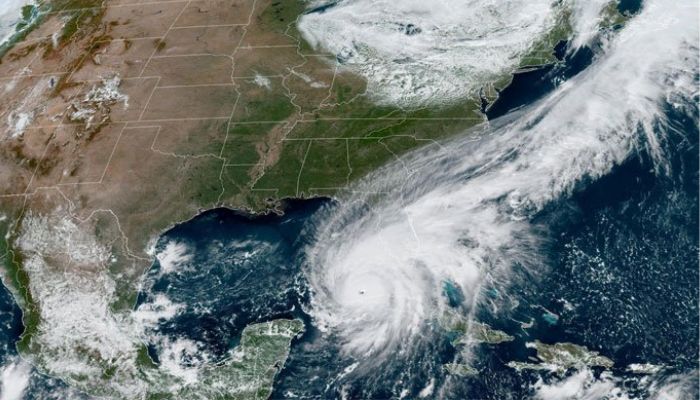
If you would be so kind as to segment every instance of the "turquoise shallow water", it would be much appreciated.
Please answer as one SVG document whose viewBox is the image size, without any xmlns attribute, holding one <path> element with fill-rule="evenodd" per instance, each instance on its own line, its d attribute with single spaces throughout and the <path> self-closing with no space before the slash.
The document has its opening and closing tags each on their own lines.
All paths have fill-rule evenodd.
<svg viewBox="0 0 700 400">
<path fill-rule="evenodd" d="M 642 150 L 598 180 L 582 182 L 570 198 L 561 199 L 532 217 L 532 223 L 541 226 L 549 239 L 546 248 L 547 273 L 530 277 L 525 272 L 514 287 L 493 286 L 485 289 L 496 308 L 476 309 L 477 318 L 516 337 L 514 342 L 476 348 L 475 367 L 480 371 L 476 377 L 454 380 L 447 390 L 447 398 L 514 399 L 528 398 L 539 374 L 518 373 L 504 365 L 509 361 L 526 361 L 535 354 L 524 345 L 537 339 L 548 343 L 569 341 L 597 350 L 615 362 L 612 372 L 643 399 L 647 394 L 639 385 L 639 377 L 625 371 L 627 364 L 648 362 L 666 366 L 666 375 L 693 372 L 698 363 L 698 131 L 695 116 L 682 115 L 669 107 L 667 116 L 678 129 L 665 145 L 670 156 L 671 174 L 654 175 L 648 155 Z M 406 397 L 415 398 L 432 377 L 437 387 L 449 379 L 441 365 L 452 360 L 455 350 L 449 343 L 454 337 L 437 329 L 424 333 L 434 339 L 412 353 L 400 356 L 358 378 L 342 375 L 355 361 L 341 353 L 338 338 L 322 335 L 306 312 L 309 291 L 302 272 L 304 261 L 303 248 L 315 235 L 314 219 L 321 208 L 334 206 L 328 199 L 287 202 L 284 215 L 251 216 L 227 209 L 211 210 L 166 232 L 160 239 L 158 250 L 173 242 L 182 244 L 192 256 L 187 267 L 165 274 L 158 261 L 148 273 L 138 304 L 150 302 L 159 294 L 185 307 L 182 313 L 157 325 L 158 335 L 195 340 L 216 362 L 237 344 L 243 327 L 251 323 L 286 317 L 299 317 L 306 323 L 306 333 L 292 343 L 290 358 L 276 379 L 274 397 L 338 398 L 342 392 L 351 398 L 397 398 L 397 387 L 406 388 Z M 561 66 L 521 76 L 491 111 L 495 117 L 534 100 L 552 87 L 552 80 L 569 77 L 587 66 L 590 60 L 582 52 Z M 17 360 L 13 344 L 22 330 L 19 312 L 7 292 L 0 293 L 0 361 L 4 367 Z M 33 373 L 26 398 L 65 398 L 65 385 Z M 458 306 L 464 295 L 450 282 L 443 282 L 443 293 L 451 305 Z M 159 362 L 159 343 L 150 343 L 150 357 Z M 544 85 L 544 91 L 531 90 Z"/>
<path fill-rule="evenodd" d="M 635 390 L 639 377 L 625 371 L 628 364 L 648 362 L 668 366 L 667 374 L 687 373 L 696 367 L 698 348 L 698 261 L 697 130 L 687 116 L 668 114 L 682 125 L 684 133 L 667 144 L 674 149 L 671 176 L 658 176 L 650 172 L 650 160 L 642 152 L 601 179 L 581 186 L 572 198 L 560 200 L 533 218 L 549 230 L 548 261 L 550 265 L 547 275 L 520 279 L 514 287 L 495 286 L 487 289 L 494 302 L 506 306 L 497 311 L 485 308 L 477 310 L 477 318 L 516 337 L 514 342 L 476 348 L 476 364 L 480 376 L 459 381 L 450 387 L 452 398 L 526 398 L 538 375 L 516 372 L 504 365 L 508 360 L 527 361 L 533 354 L 524 344 L 537 339 L 547 343 L 573 342 L 598 351 L 615 361 L 614 374 L 627 382 L 631 393 L 645 396 L 644 389 Z M 302 272 L 304 247 L 315 235 L 313 219 L 320 208 L 334 206 L 329 200 L 289 201 L 284 215 L 250 216 L 224 209 L 210 211 L 169 231 L 161 238 L 161 246 L 173 241 L 186 244 L 194 256 L 193 269 L 163 276 L 157 263 L 147 276 L 149 284 L 139 300 L 147 301 L 160 293 L 188 306 L 184 313 L 161 324 L 159 331 L 174 338 L 183 337 L 205 343 L 207 351 L 223 358 L 247 324 L 282 317 L 303 318 L 308 332 L 293 342 L 290 358 L 277 379 L 274 398 L 283 398 L 292 394 L 314 398 L 335 398 L 343 391 L 357 398 L 392 398 L 396 387 L 411 379 L 420 382 L 433 375 L 438 382 L 447 378 L 440 367 L 455 355 L 448 332 L 425 332 L 436 337 L 430 345 L 406 357 L 397 354 L 396 361 L 375 369 L 372 374 L 355 380 L 339 378 L 354 361 L 340 353 L 337 340 L 320 334 L 303 310 L 307 303 L 307 289 Z M 450 304 L 457 306 L 464 298 L 451 282 L 443 282 L 443 292 Z M 424 386 L 416 384 L 411 395 L 416 395 Z M 532 322 L 532 328 L 522 329 L 521 322 Z M 158 349 L 154 345 L 153 356 L 157 359 Z"/>
</svg>

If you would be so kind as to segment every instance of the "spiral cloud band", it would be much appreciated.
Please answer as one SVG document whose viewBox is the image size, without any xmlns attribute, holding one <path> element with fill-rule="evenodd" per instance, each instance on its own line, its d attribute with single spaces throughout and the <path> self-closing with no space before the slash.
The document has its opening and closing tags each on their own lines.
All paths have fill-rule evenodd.
<svg viewBox="0 0 700 400">
<path fill-rule="evenodd" d="M 647 1 L 642 11 L 609 41 L 603 41 L 601 53 L 585 71 L 566 82 L 537 103 L 444 145 L 427 147 L 370 176 L 319 219 L 317 239 L 307 250 L 306 276 L 312 288 L 312 315 L 326 333 L 339 337 L 344 351 L 360 360 L 377 363 L 391 354 L 410 351 L 412 345 L 426 338 L 424 330 L 447 306 L 442 291 L 444 282 L 454 283 L 464 294 L 464 311 L 478 304 L 481 285 L 487 276 L 506 276 L 513 264 L 532 269 L 541 268 L 536 251 L 541 238 L 530 219 L 550 202 L 569 196 L 583 180 L 596 180 L 639 150 L 651 154 L 660 173 L 664 168 L 664 138 L 669 129 L 664 118 L 664 107 L 686 107 L 695 114 L 698 28 L 694 19 L 698 12 L 697 1 L 679 1 L 672 6 L 662 1 Z"/>
</svg>

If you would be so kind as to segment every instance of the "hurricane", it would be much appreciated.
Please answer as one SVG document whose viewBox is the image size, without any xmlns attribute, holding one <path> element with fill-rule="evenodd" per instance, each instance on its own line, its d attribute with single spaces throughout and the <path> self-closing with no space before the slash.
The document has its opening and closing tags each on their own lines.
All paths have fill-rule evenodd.
<svg viewBox="0 0 700 400">
<path fill-rule="evenodd" d="M 76 102 L 66 103 L 57 122 L 56 133 L 30 126 L 8 139 L 9 168 L 19 164 L 23 187 L 0 196 L 12 209 L 0 212 L 0 228 L 8 230 L 0 258 L 10 273 L 0 297 L 0 398 L 147 399 L 153 398 L 514 399 L 693 399 L 698 397 L 698 249 L 698 128 L 700 92 L 700 5 L 697 1 L 523 0 L 304 0 L 297 2 L 137 2 L 101 3 L 105 13 L 77 12 L 105 22 L 109 35 L 58 19 L 41 3 L 13 0 L 0 7 L 0 48 L 13 49 L 56 24 L 78 29 L 73 40 L 54 34 L 42 40 L 62 52 L 35 53 L 27 71 L 14 64 L 20 50 L 12 50 L 4 69 L 21 72 L 6 88 L 8 99 L 21 100 L 27 92 L 12 92 L 14 84 L 56 89 L 44 108 L 52 111 L 66 97 L 90 100 L 95 85 L 59 80 L 48 66 L 80 56 L 73 78 L 123 64 L 127 75 L 97 78 L 141 109 L 135 122 L 109 113 L 95 132 L 64 130 Z M 216 49 L 231 51 L 231 67 L 193 61 Z M 191 106 L 193 115 L 173 120 L 169 111 L 184 112 Z M 167 77 L 207 82 L 170 85 Z M 149 30 L 171 26 L 155 42 Z M 212 170 L 213 185 L 200 187 Z M 223 71 L 223 84 L 209 81 Z M 211 154 L 208 139 L 222 149 Z M 131 7 L 155 10 L 138 14 Z"/>
<path fill-rule="evenodd" d="M 324 334 L 337 339 L 342 353 L 359 363 L 350 374 L 374 374 L 396 357 L 413 355 L 416 348 L 435 339 L 431 331 L 438 317 L 453 308 L 444 292 L 447 283 L 463 294 L 457 309 L 467 318 L 485 301 L 485 282 L 509 282 L 521 273 L 535 274 L 547 272 L 547 261 L 539 256 L 548 239 L 547 227 L 537 222 L 536 216 L 555 201 L 573 196 L 579 189 L 603 177 L 635 154 L 646 153 L 653 161 L 654 174 L 668 174 L 668 136 L 682 134 L 666 116 L 669 108 L 697 117 L 698 47 L 697 2 L 679 1 L 672 6 L 663 1 L 646 1 L 640 13 L 614 34 L 591 37 L 585 27 L 593 23 L 580 20 L 580 35 L 589 35 L 574 42 L 581 44 L 596 41 L 596 53 L 591 65 L 536 102 L 468 132 L 448 142 L 429 146 L 406 156 L 367 177 L 340 200 L 317 216 L 315 240 L 306 248 L 305 274 L 311 289 L 310 313 Z M 576 18 L 589 18 L 596 13 L 586 12 L 584 5 Z"/>
</svg>

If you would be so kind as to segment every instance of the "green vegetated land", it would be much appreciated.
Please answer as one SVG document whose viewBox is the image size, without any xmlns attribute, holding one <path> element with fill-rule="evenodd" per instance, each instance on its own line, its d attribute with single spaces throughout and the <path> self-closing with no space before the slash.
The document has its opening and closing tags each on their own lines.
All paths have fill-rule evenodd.
<svg viewBox="0 0 700 400">
<path fill-rule="evenodd" d="M 408 151 L 457 134 L 485 121 L 480 96 L 468 97 L 457 103 L 413 109 L 378 106 L 367 96 L 365 82 L 339 67 L 329 88 L 319 94 L 316 89 L 295 85 L 292 73 L 280 83 L 273 82 L 267 91 L 242 88 L 240 105 L 247 111 L 238 117 L 243 124 L 232 124 L 223 156 L 232 164 L 251 163 L 259 166 L 251 169 L 235 166 L 225 168 L 228 184 L 246 194 L 243 201 L 255 209 L 266 206 L 265 200 L 289 197 L 309 197 L 317 195 L 333 195 L 353 181 Z M 298 2 L 274 2 L 261 16 L 260 26 L 293 38 L 299 44 L 295 54 L 304 56 L 302 63 L 289 66 L 296 71 L 304 71 L 304 76 L 317 81 L 336 68 L 333 57 L 310 57 L 305 55 L 321 51 L 309 48 L 296 30 L 294 21 L 304 7 Z M 554 52 L 555 45 L 570 36 L 569 10 L 562 8 L 554 28 L 535 44 L 523 59 L 520 68 L 527 69 L 557 62 Z M 483 97 L 491 103 L 497 99 L 498 92 L 510 84 L 513 75 L 509 74 L 484 84 Z M 262 145 L 254 141 L 268 134 L 283 145 L 267 142 Z M 314 106 L 304 103 L 304 99 L 320 99 Z M 278 135 L 268 133 L 274 130 L 283 130 Z M 250 180 L 252 185 L 240 184 Z M 266 121 L 258 125 L 254 121 Z"/>
<path fill-rule="evenodd" d="M 250 73 L 236 73 L 236 97 L 225 91 L 215 101 L 236 106 L 231 119 L 194 125 L 180 141 L 169 144 L 168 152 L 179 156 L 170 158 L 149 151 L 147 146 L 162 146 L 155 138 L 129 149 L 135 152 L 143 151 L 143 160 L 153 161 L 153 171 L 141 171 L 113 184 L 121 189 L 115 196 L 129 196 L 122 204 L 88 193 L 106 204 L 96 201 L 93 206 L 110 210 L 120 216 L 119 239 L 128 238 L 130 244 L 143 244 L 154 231 L 160 232 L 176 220 L 191 217 L 193 204 L 203 208 L 221 204 L 261 210 L 271 207 L 281 198 L 332 195 L 373 170 L 411 150 L 457 134 L 485 121 L 479 95 L 454 104 L 408 109 L 376 105 L 366 94 L 366 82 L 338 66 L 331 55 L 324 55 L 304 42 L 294 24 L 304 10 L 306 1 L 271 1 L 247 29 L 251 41 L 258 35 L 276 35 L 272 42 L 293 45 L 266 53 L 240 51 L 232 57 Z M 301 322 L 283 320 L 249 326 L 243 333 L 241 343 L 230 360 L 206 373 L 205 382 L 229 379 L 227 387 L 242 391 L 228 393 L 225 398 L 264 398 L 269 395 L 273 377 L 286 360 L 291 339 L 304 329 Z M 99 0 L 46 0 L 23 10 L 23 20 L 7 48 L 0 48 L 0 57 L 55 12 L 60 12 L 63 23 L 57 39 L 59 45 L 47 44 L 47 54 L 60 58 L 62 47 L 83 39 L 88 53 L 98 50 L 94 43 L 108 43 L 102 20 L 110 3 Z M 31 348 L 31 339 L 41 323 L 39 308 L 29 289 L 29 274 L 22 268 L 23 258 L 8 246 L 14 237 L 0 243 L 0 256 L 24 314 L 25 333 L 18 347 L 24 353 L 40 352 Z M 567 12 L 563 12 L 555 28 L 533 47 L 521 66 L 525 68 L 557 62 L 552 52 L 556 44 L 571 35 Z M 119 269 L 115 274 L 127 288 L 119 290 L 119 303 L 112 306 L 120 312 L 132 307 L 140 272 L 124 276 Z M 484 96 L 491 103 L 512 80 L 511 74 L 484 83 Z M 485 342 L 505 341 L 509 338 L 482 325 L 477 331 Z M 136 355 L 139 375 L 154 367 L 144 347 Z M 169 198 L 161 212 L 146 212 L 139 208 L 160 197 Z M 121 149 L 116 149 L 111 169 L 117 169 Z M 118 372 L 99 365 L 106 379 Z M 464 366 L 450 366 L 459 374 L 472 373 Z M 158 42 L 158 52 L 168 52 L 168 41 Z M 79 70 L 86 57 L 80 57 L 69 71 Z M 264 71 L 268 80 L 257 80 L 250 74 Z M 122 138 L 122 144 L 145 139 L 134 136 Z M 114 265 L 132 273 L 135 268 L 120 262 Z M 55 92 L 70 87 L 58 81 Z M 0 221 L 0 233 L 11 229 Z M 266 368 L 250 371 L 252 364 Z M 196 393 L 181 393 L 185 399 Z M 157 185 L 159 179 L 169 185 Z"/>
<path fill-rule="evenodd" d="M 304 331 L 303 321 L 295 320 L 280 319 L 262 323 L 248 325 L 242 332 L 240 344 L 233 349 L 229 358 L 220 364 L 207 367 L 200 372 L 199 381 L 195 384 L 186 386 L 177 393 L 155 393 L 150 395 L 148 399 L 196 398 L 242 400 L 251 399 L 267 399 L 272 391 L 274 379 L 282 368 L 288 356 L 292 339 Z M 168 389 L 168 385 L 159 384 L 155 387 Z"/>
<path fill-rule="evenodd" d="M 4 43 L 0 44 L 0 59 L 18 43 L 20 43 L 52 13 L 61 13 L 64 20 L 63 26 L 57 37 L 57 41 L 60 46 L 72 39 L 81 30 L 86 30 L 86 24 L 99 22 L 103 10 L 101 6 L 104 0 L 38 0 L 33 4 L 29 4 L 21 8 L 21 17 L 19 21 L 15 26 L 15 33 Z"/>
</svg>

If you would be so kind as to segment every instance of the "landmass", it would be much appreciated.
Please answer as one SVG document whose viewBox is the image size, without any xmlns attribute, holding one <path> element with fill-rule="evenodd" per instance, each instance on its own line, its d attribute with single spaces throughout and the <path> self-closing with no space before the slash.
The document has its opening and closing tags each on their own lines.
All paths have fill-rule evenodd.
<svg viewBox="0 0 700 400">
<path fill-rule="evenodd" d="M 634 363 L 628 365 L 626 369 L 628 371 L 637 374 L 655 374 L 661 371 L 664 367 L 661 365 L 657 365 L 649 363 Z"/>
<path fill-rule="evenodd" d="M 442 323 L 445 327 L 454 337 L 451 343 L 455 346 L 466 344 L 496 344 L 513 341 L 514 337 L 500 330 L 492 328 L 489 324 L 473 320 L 471 321 L 455 313 L 447 313 Z"/>
<path fill-rule="evenodd" d="M 478 343 L 497 344 L 505 342 L 513 341 L 514 337 L 500 330 L 494 329 L 487 324 L 474 321 L 472 324 L 470 340 Z"/>
<path fill-rule="evenodd" d="M 336 195 L 350 183 L 411 149 L 432 144 L 486 121 L 480 94 L 438 107 L 406 108 L 376 105 L 367 95 L 367 82 L 343 66 L 334 56 L 305 43 L 295 24 L 308 5 L 304 1 L 238 0 L 149 1 L 42 0 L 24 10 L 17 33 L 0 48 L 0 203 L 4 284 L 11 290 L 23 313 L 24 332 L 17 349 L 40 370 L 96 395 L 126 397 L 152 393 L 154 384 L 164 379 L 134 327 L 133 309 L 144 271 L 154 262 L 153 244 L 162 232 L 208 208 L 229 207 L 264 212 L 275 210 L 281 199 Z M 268 354 L 258 359 L 267 367 L 232 397 L 253 393 L 267 396 L 273 372 L 283 365 L 292 335 L 269 334 Z M 528 52 L 522 68 L 554 62 L 553 48 L 568 36 L 567 11 L 561 12 L 561 21 Z M 210 379 L 225 370 L 243 379 L 250 347 L 242 343 L 243 359 L 213 368 Z M 483 95 L 492 103 L 517 70 L 483 83 Z M 486 344 L 509 340 L 509 336 L 482 326 L 477 333 Z M 256 343 L 255 326 L 243 338 Z M 195 386 L 182 389 L 175 382 L 174 392 L 200 389 Z M 285 328 L 288 333 L 301 329 L 295 325 Z M 240 384 L 232 377 L 227 384 Z"/>
<path fill-rule="evenodd" d="M 202 373 L 202 377 L 196 384 L 187 386 L 182 390 L 174 394 L 167 392 L 151 396 L 151 398 L 195 398 L 218 399 L 266 399 L 271 395 L 274 378 L 282 369 L 289 354 L 289 349 L 292 339 L 304 331 L 303 321 L 297 320 L 287 320 L 281 319 L 247 326 L 243 331 L 240 345 L 232 349 L 230 358 L 221 365 L 207 367 Z M 168 384 L 161 387 L 167 388 Z"/>
<path fill-rule="evenodd" d="M 448 313 L 447 321 L 443 323 L 451 334 L 455 336 L 451 342 L 454 347 L 459 348 L 466 346 L 462 355 L 465 359 L 469 359 L 468 346 L 475 344 L 489 344 L 494 345 L 512 341 L 516 338 L 500 330 L 494 329 L 488 324 L 477 321 L 469 321 L 465 318 L 456 314 Z M 467 377 L 477 375 L 479 371 L 467 363 L 454 362 L 445 364 L 443 367 L 448 374 L 460 377 Z"/>
<path fill-rule="evenodd" d="M 449 363 L 444 365 L 444 369 L 448 374 L 457 376 L 462 377 L 466 377 L 478 375 L 478 371 L 474 368 L 466 364 L 456 363 Z"/>
<path fill-rule="evenodd" d="M 601 355 L 596 351 L 586 349 L 586 347 L 566 342 L 560 343 L 548 344 L 535 340 L 537 341 L 527 343 L 526 346 L 533 349 L 537 352 L 536 358 L 536 362 L 526 362 L 512 361 L 507 363 L 508 366 L 517 370 L 545 370 L 561 374 L 571 369 L 579 369 L 583 367 L 596 367 L 611 368 L 614 363 L 611 359 Z"/>
</svg>

